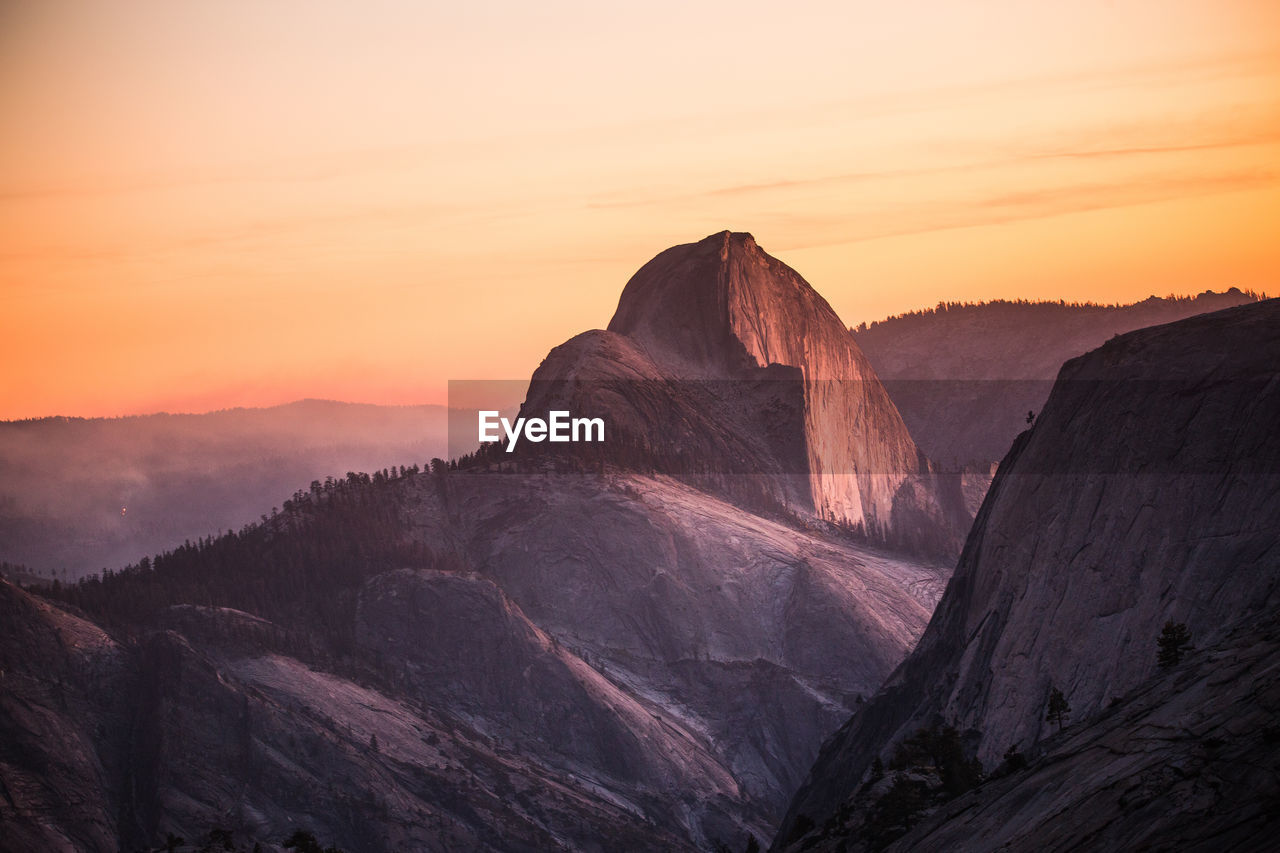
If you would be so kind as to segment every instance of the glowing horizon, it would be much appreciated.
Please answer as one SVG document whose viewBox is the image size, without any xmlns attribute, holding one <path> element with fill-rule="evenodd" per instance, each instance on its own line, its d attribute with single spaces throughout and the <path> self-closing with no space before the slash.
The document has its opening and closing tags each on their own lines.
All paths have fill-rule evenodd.
<svg viewBox="0 0 1280 853">
<path fill-rule="evenodd" d="M 768 3 L 649 4 L 632 12 L 577 2 L 468 8 L 418 3 L 259 2 L 90 4 L 33 0 L 0 7 L 0 358 L 0 419 L 267 406 L 308 397 L 391 404 L 444 403 L 446 380 L 526 377 L 550 349 L 576 333 L 607 324 L 627 278 L 658 251 L 725 229 L 744 231 L 810 281 L 850 326 L 940 302 L 1020 298 L 1116 302 L 1234 287 L 1276 293 L 1280 267 L 1280 5 L 1262 1 L 1089 0 L 1057 9 L 1005 0 L 974 4 L 801 3 L 780 18 Z"/>
</svg>

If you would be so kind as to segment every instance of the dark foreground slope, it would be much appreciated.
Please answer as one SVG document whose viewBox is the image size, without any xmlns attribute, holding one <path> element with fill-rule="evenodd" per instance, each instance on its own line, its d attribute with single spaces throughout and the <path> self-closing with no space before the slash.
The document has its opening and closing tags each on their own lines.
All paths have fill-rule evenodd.
<svg viewBox="0 0 1280 853">
<path fill-rule="evenodd" d="M 1150 820 L 1144 808 L 1200 811 L 1225 833 L 1237 818 L 1246 838 L 1256 838 L 1256 815 L 1275 817 L 1277 708 L 1274 670 L 1280 583 L 1280 301 L 1273 300 L 1128 334 L 1066 364 L 1036 426 L 1018 439 L 1002 465 L 943 598 L 915 652 L 829 743 L 791 806 L 775 847 L 876 850 L 922 819 L 941 801 L 976 782 L 972 757 L 988 771 L 1018 766 L 1017 751 L 1033 765 L 957 800 L 900 843 L 930 849 L 1065 849 L 1087 842 L 1107 850 L 1133 843 L 1173 844 L 1183 831 L 1177 819 Z M 1166 621 L 1185 623 L 1203 653 L 1168 675 L 1157 669 L 1156 639 Z M 1053 687 L 1069 701 L 1071 726 L 1060 737 L 1045 715 Z M 922 730 L 933 731 L 931 751 L 903 741 Z M 1202 783 L 1185 783 L 1201 767 L 1212 767 Z M 1199 837 L 1202 849 L 1216 849 L 1208 836 Z M 876 758 L 890 770 L 877 779 Z"/>
<path fill-rule="evenodd" d="M 1025 428 L 1025 413 L 1041 409 L 1063 362 L 1096 348 L 1115 335 L 1255 301 L 1256 297 L 1233 288 L 1222 293 L 1206 292 L 1190 298 L 1150 298 L 1132 305 L 1118 306 L 998 301 L 973 305 L 944 304 L 933 310 L 912 313 L 854 329 L 854 337 L 887 389 L 916 441 L 929 457 L 944 465 L 994 462 L 1002 458 L 1016 435 Z"/>
<path fill-rule="evenodd" d="M 671 849 L 683 844 L 583 783 L 528 756 L 515 755 L 488 735 L 377 681 L 372 672 L 358 680 L 340 677 L 272 650 L 282 641 L 276 626 L 239 611 L 181 606 L 164 614 L 153 631 L 133 642 L 117 642 L 95 625 L 0 582 L 0 624 L 4 690 L 0 694 L 1 849 L 7 851 L 102 851 L 160 849 L 170 834 L 196 843 L 215 830 L 226 830 L 247 850 L 256 842 L 276 846 L 300 827 L 349 850 L 602 849 L 601 838 L 635 849 Z"/>
<path fill-rule="evenodd" d="M 1072 727 L 1043 743 L 1043 756 L 1027 769 L 998 778 L 944 806 L 891 848 L 904 851 L 993 850 L 1064 851 L 1086 848 L 1103 850 L 1266 851 L 1275 849 L 1280 796 L 1280 631 L 1272 618 L 1237 626 L 1212 647 L 1194 653 L 1181 667 L 1146 681 L 1085 725 Z"/>
</svg>

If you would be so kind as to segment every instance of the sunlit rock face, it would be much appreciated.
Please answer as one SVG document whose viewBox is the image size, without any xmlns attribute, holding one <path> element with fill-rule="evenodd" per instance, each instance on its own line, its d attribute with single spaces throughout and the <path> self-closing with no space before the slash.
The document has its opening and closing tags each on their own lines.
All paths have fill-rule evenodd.
<svg viewBox="0 0 1280 853">
<path fill-rule="evenodd" d="M 1138 738 L 1154 714 L 1140 694 L 1157 674 L 1156 640 L 1167 621 L 1185 623 L 1199 647 L 1217 646 L 1231 660 L 1230 641 L 1248 644 L 1274 630 L 1280 595 L 1280 419 L 1280 301 L 1272 300 L 1130 333 L 1065 364 L 1041 415 L 1005 458 L 974 525 L 955 573 L 918 646 L 877 695 L 831 740 L 793 804 L 779 839 L 787 841 L 802 814 L 820 826 L 856 793 L 877 755 L 887 761 L 895 743 L 919 728 L 942 722 L 955 726 L 985 768 L 994 769 L 1010 747 L 1033 755 L 1057 732 L 1046 718 L 1046 698 L 1055 686 L 1070 701 L 1072 722 L 1091 723 L 1115 708 L 1132 707 L 1132 721 L 1112 713 L 1107 724 Z M 1129 770 L 1105 767 L 1129 749 L 1094 749 L 1095 766 L 1055 778 L 1055 784 L 1082 786 L 1055 807 L 1089 809 L 1085 780 L 1122 779 Z M 1162 725 L 1174 732 L 1220 714 L 1220 694 L 1206 689 Z M 1270 714 L 1275 712 L 1273 685 L 1257 691 Z M 1028 826 L 1052 816 L 1033 811 L 1019 816 Z M 1009 849 L 1035 849 L 1031 832 Z M 1254 627 L 1227 642 L 1234 627 L 1246 622 Z M 1016 795 L 1009 795 L 1001 807 L 1022 808 Z"/>
<path fill-rule="evenodd" d="M 858 529 L 871 539 L 919 551 L 955 552 L 968 522 L 957 478 L 941 478 L 918 450 L 876 375 L 833 310 L 797 273 L 759 248 L 749 234 L 722 232 L 695 243 L 670 248 L 643 266 L 627 284 L 607 331 L 582 334 L 553 351 L 536 374 L 526 409 L 532 411 L 568 397 L 580 408 L 603 407 L 620 430 L 696 458 L 711 473 L 754 473 L 768 477 L 767 488 L 791 510 Z"/>
<path fill-rule="evenodd" d="M 608 330 L 626 335 L 663 367 L 668 376 L 679 379 L 751 379 L 773 364 L 796 368 L 803 386 L 802 434 L 808 470 L 810 503 L 818 517 L 860 525 L 882 539 L 895 528 L 893 500 L 906 479 L 925 473 L 924 464 L 899 415 L 870 366 L 829 304 L 793 270 L 761 250 L 750 235 L 722 232 L 694 244 L 674 247 L 658 255 L 635 274 L 624 290 Z"/>
</svg>

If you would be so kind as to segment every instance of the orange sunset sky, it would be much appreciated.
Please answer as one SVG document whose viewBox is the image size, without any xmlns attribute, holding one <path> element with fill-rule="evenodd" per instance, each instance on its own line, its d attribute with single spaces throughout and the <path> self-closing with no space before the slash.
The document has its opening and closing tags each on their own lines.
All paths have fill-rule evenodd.
<svg viewBox="0 0 1280 853">
<path fill-rule="evenodd" d="M 786 3 L 340 2 L 333 0 L 0 0 L 0 418 L 201 410 L 318 397 L 384 403 L 443 402 L 448 378 L 524 378 L 554 344 L 608 322 L 627 277 L 661 249 L 727 228 L 746 231 L 805 276 L 850 325 L 943 301 L 1022 297 L 1110 301 L 1232 287 L 1280 291 L 1280 9 L 1276 0 L 1130 0 Z"/>
</svg>

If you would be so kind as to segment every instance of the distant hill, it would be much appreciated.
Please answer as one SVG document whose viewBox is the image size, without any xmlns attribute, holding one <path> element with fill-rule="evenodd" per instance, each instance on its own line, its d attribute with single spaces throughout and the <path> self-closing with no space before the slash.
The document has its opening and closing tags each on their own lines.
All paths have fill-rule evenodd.
<svg viewBox="0 0 1280 853">
<path fill-rule="evenodd" d="M 929 457 L 942 464 L 989 463 L 1000 459 L 1026 424 L 1027 412 L 1040 410 L 1064 361 L 1096 348 L 1115 335 L 1255 301 L 1259 295 L 1233 288 L 1221 293 L 1207 291 L 1193 297 L 1152 297 L 1132 305 L 1102 305 L 1086 303 L 999 301 L 973 304 L 940 303 L 935 309 L 911 312 L 850 330 L 889 392 L 914 439 Z"/>
<path fill-rule="evenodd" d="M 224 410 L 205 414 L 163 414 L 105 419 L 55 417 L 0 423 L 0 559 L 22 564 L 47 578 L 56 569 L 59 578 L 74 578 L 105 567 L 117 567 L 184 542 L 253 522 L 315 479 L 398 466 L 422 465 L 434 456 L 446 456 L 447 410 L 441 406 L 377 406 L 317 400 L 305 400 L 272 408 Z"/>
</svg>

